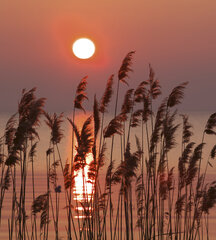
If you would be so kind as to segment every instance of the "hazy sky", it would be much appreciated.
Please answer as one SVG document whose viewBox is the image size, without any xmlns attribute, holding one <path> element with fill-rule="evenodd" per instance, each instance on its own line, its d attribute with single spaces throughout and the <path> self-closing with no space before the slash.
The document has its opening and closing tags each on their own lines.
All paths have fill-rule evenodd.
<svg viewBox="0 0 216 240">
<path fill-rule="evenodd" d="M 39 0 L 35 1 L 23 0 L 16 1 L 0 0 L 0 79 L 1 83 L 0 102 L 0 112 L 15 111 L 19 97 L 23 88 L 29 89 L 35 86 L 38 88 L 38 96 L 47 98 L 46 110 L 51 111 L 68 111 L 72 108 L 75 89 L 81 78 L 88 74 L 88 92 L 91 100 L 95 91 L 99 98 L 109 75 L 117 72 L 125 55 L 132 50 L 136 50 L 133 67 L 134 71 L 129 81 L 131 87 L 136 87 L 138 82 L 146 79 L 148 74 L 148 63 L 151 63 L 161 83 L 164 96 L 176 85 L 184 81 L 191 82 L 186 92 L 186 97 L 183 105 L 185 110 L 216 110 L 216 33 L 215 29 L 216 23 L 216 0 L 210 0 L 90 0 Z M 95 57 L 87 61 L 82 61 L 75 58 L 71 51 L 71 44 L 79 36 L 88 36 L 95 41 L 97 50 Z M 126 90 L 125 86 L 121 89 Z"/>
</svg>

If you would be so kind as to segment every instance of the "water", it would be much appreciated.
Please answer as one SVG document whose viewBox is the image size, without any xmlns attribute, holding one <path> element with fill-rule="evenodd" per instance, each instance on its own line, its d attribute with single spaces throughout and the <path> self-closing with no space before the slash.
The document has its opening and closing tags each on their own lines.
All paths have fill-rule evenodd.
<svg viewBox="0 0 216 240">
<path fill-rule="evenodd" d="M 75 183 L 72 196 L 73 196 L 73 212 L 77 233 L 79 227 L 81 227 L 85 221 L 86 214 L 84 214 L 84 209 L 90 211 L 93 209 L 92 198 L 92 185 L 87 176 L 88 168 L 86 166 L 84 174 L 86 175 L 83 183 L 83 172 L 81 171 L 76 173 Z M 46 152 L 49 147 L 50 129 L 42 122 L 39 129 L 40 141 L 38 142 L 37 153 L 34 161 L 35 173 L 35 196 L 46 193 L 47 189 L 46 164 Z M 62 191 L 56 195 L 59 202 L 59 236 L 63 239 L 67 239 L 67 232 L 66 234 L 67 222 L 66 205 L 64 189 L 64 181 L 62 175 L 61 169 L 59 166 L 57 172 L 58 177 L 57 184 L 61 186 Z M 3 205 L 0 232 L 0 239 L 8 239 L 8 221 L 11 217 L 12 201 L 12 189 L 11 188 L 7 191 L 6 191 Z M 203 129 L 210 113 L 196 113 L 189 113 L 189 120 L 193 125 L 195 135 L 194 135 L 191 140 L 197 143 L 197 144 L 201 142 Z M 33 200 L 31 162 L 28 162 L 28 170 L 26 190 L 26 199 L 27 226 L 29 237 L 31 234 L 31 223 L 33 220 L 31 213 L 31 207 Z M 69 123 L 65 122 L 63 126 L 65 136 L 62 140 L 60 147 L 61 158 L 64 165 L 70 159 L 71 153 L 71 131 Z M 209 219 L 209 231 L 210 239 L 214 239 L 216 232 L 216 210 L 214 207 L 211 211 Z M 215 136 L 208 136 L 205 140 L 208 143 L 205 147 L 203 154 L 203 168 L 205 167 L 209 152 L 215 143 Z M 100 177 L 100 185 L 103 192 L 105 181 L 105 171 L 108 165 L 110 156 L 110 139 L 107 144 L 106 163 Z M 115 148 L 114 152 L 115 168 L 121 162 L 120 152 L 120 143 L 118 135 L 115 139 Z M 176 149 L 170 152 L 169 157 L 171 165 L 177 168 L 177 164 L 180 151 L 180 146 L 177 146 Z M 207 181 L 212 181 L 216 179 L 215 168 L 216 168 L 216 164 L 212 161 L 213 168 L 208 167 Z M 4 135 L 4 128 L 9 116 L 8 114 L 2 114 L 0 117 L 0 136 Z M 112 196 L 114 208 L 114 217 L 116 214 L 119 187 L 115 187 L 111 190 L 115 193 Z M 51 209 L 50 214 L 51 221 L 49 225 L 49 239 L 54 239 L 55 237 L 54 224 L 52 218 Z M 140 139 L 142 133 L 138 130 L 134 130 L 131 136 L 131 148 L 133 149 L 135 145 L 134 135 L 136 134 Z M 85 117 L 82 115 L 77 118 L 78 125 L 81 126 Z M 18 173 L 17 178 L 17 191 L 19 194 L 20 188 L 20 177 Z M 53 205 L 55 200 L 54 186 L 51 185 Z M 133 211 L 136 212 L 136 202 L 133 200 Z M 181 134 L 176 135 L 177 143 L 181 138 Z M 92 155 L 89 155 L 87 159 L 88 164 L 92 159 Z M 37 220 L 38 227 L 40 223 L 40 217 L 38 213 Z M 135 229 L 135 236 L 137 233 L 137 229 Z M 56 160 L 58 160 L 58 155 L 56 155 Z M 19 170 L 19 165 L 17 165 L 17 169 Z M 135 200 L 135 195 L 133 195 L 133 199 Z M 178 121 L 181 122 L 180 118 Z"/>
</svg>

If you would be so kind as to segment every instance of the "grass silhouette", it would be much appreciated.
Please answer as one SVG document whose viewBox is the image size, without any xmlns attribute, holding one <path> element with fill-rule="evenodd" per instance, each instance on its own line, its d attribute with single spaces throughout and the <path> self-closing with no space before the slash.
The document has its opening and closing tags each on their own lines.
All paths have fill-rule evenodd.
<svg viewBox="0 0 216 240">
<path fill-rule="evenodd" d="M 67 221 L 65 231 L 68 239 L 169 239 L 178 240 L 209 239 L 209 215 L 216 202 L 216 181 L 206 182 L 208 167 L 213 167 L 212 161 L 216 156 L 216 146 L 212 147 L 207 160 L 202 157 L 208 135 L 215 135 L 216 121 L 216 112 L 210 116 L 204 128 L 201 142 L 197 144 L 191 141 L 192 133 L 192 126 L 187 115 L 181 115 L 182 124 L 177 123 L 178 114 L 176 109 L 183 99 L 187 82 L 177 85 L 155 110 L 154 102 L 161 94 L 161 88 L 159 80 L 155 78 L 154 69 L 149 64 L 149 75 L 147 80 L 140 83 L 136 89 L 127 89 L 120 112 L 118 112 L 119 104 L 119 90 L 122 84 L 128 84 L 127 79 L 129 74 L 132 70 L 132 59 L 135 52 L 129 52 L 123 60 L 118 73 L 117 86 L 113 119 L 104 127 L 109 105 L 113 96 L 114 75 L 109 76 L 104 93 L 100 101 L 94 96 L 92 115 L 87 116 L 81 129 L 77 124 L 76 111 L 80 110 L 86 113 L 83 102 L 88 99 L 86 93 L 87 77 L 83 78 L 78 85 L 75 96 L 71 119 L 62 114 L 49 114 L 44 111 L 45 98 L 36 98 L 35 88 L 28 91 L 23 90 L 17 111 L 7 122 L 4 135 L 0 140 L 0 165 L 1 169 L 0 188 L 0 221 L 2 216 L 5 195 L 10 187 L 12 191 L 11 198 L 12 204 L 11 213 L 8 217 L 8 239 L 50 239 L 51 223 L 55 233 L 55 240 L 60 239 L 59 229 L 60 215 L 60 197 L 64 192 L 65 202 L 65 214 Z M 38 142 L 42 141 L 39 137 L 38 130 L 42 117 L 51 132 L 50 139 L 45 140 L 50 144 L 46 154 L 46 191 L 37 197 L 35 193 L 36 182 L 34 161 Z M 72 130 L 71 141 L 71 159 L 63 162 L 60 150 L 60 146 L 63 135 L 62 124 L 66 117 Z M 31 173 L 32 189 L 32 200 L 31 213 L 26 213 L 26 188 L 29 171 Z M 176 148 L 178 143 L 181 147 L 181 153 L 178 159 L 178 169 L 173 168 L 170 158 L 170 151 Z M 80 170 L 82 174 L 82 199 L 79 199 L 75 187 L 75 180 Z M 58 168 L 64 180 L 64 188 L 59 183 Z M 114 151 L 118 151 L 119 158 L 117 162 L 113 160 Z M 140 131 L 141 138 L 134 136 L 133 131 Z M 87 186 L 90 182 L 92 186 L 92 192 L 88 193 Z M 92 157 L 91 162 L 87 164 L 87 158 L 90 153 Z M 104 187 L 101 179 L 105 170 Z M 120 145 L 115 144 L 115 138 L 119 139 Z M 181 141 L 177 142 L 177 137 L 181 133 Z M 31 164 L 31 169 L 27 168 L 29 160 Z M 20 187 L 16 186 L 19 177 Z M 88 166 L 87 176 L 85 171 Z"/>
</svg>

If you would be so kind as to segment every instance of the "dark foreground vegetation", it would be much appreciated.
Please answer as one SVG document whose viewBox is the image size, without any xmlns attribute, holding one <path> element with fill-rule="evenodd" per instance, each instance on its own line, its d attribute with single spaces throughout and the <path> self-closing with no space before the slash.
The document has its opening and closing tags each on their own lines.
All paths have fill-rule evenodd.
<svg viewBox="0 0 216 240">
<path fill-rule="evenodd" d="M 115 102 L 114 117 L 105 127 L 108 106 L 113 96 L 113 88 L 114 78 L 112 74 L 108 80 L 104 93 L 100 101 L 94 98 L 92 115 L 87 117 L 81 129 L 77 128 L 77 111 L 85 111 L 83 103 L 87 98 L 86 93 L 87 77 L 83 78 L 77 87 L 74 102 L 72 119 L 68 118 L 62 114 L 49 114 L 44 111 L 45 98 L 36 98 L 35 87 L 29 91 L 23 90 L 17 111 L 7 122 L 4 135 L 1 139 L 0 152 L 0 165 L 1 169 L 0 188 L 0 221 L 2 214 L 5 195 L 11 189 L 11 213 L 8 217 L 8 239 L 48 239 L 50 235 L 50 228 L 54 229 L 55 239 L 60 239 L 59 226 L 59 211 L 65 211 L 66 221 L 65 232 L 68 239 L 169 239 L 178 240 L 209 239 L 209 214 L 216 202 L 216 181 L 206 184 L 206 177 L 207 171 L 216 155 L 216 145 L 213 146 L 208 159 L 203 159 L 203 150 L 208 135 L 216 135 L 216 113 L 212 114 L 204 127 L 202 141 L 197 143 L 191 141 L 192 127 L 186 115 L 181 115 L 183 124 L 177 124 L 176 119 L 178 115 L 176 108 L 183 98 L 186 82 L 179 85 L 172 90 L 168 97 L 164 98 L 156 111 L 154 101 L 161 93 L 161 87 L 151 66 L 149 66 L 149 75 L 146 81 L 141 82 L 136 89 L 128 89 L 120 110 L 118 94 L 122 84 L 128 84 L 128 75 L 131 71 L 132 59 L 134 52 L 129 52 L 123 61 L 118 73 L 117 86 L 115 93 Z M 36 197 L 35 190 L 36 183 L 35 174 L 35 157 L 37 144 L 40 139 L 37 131 L 42 117 L 45 117 L 45 121 L 51 132 L 51 138 L 46 140 L 49 146 L 46 153 L 47 191 Z M 63 136 L 62 121 L 68 121 L 71 127 L 71 157 L 68 161 L 62 160 L 59 145 Z M 178 144 L 181 148 L 181 155 L 176 159 L 179 168 L 174 169 L 169 157 L 171 150 L 177 146 L 176 134 L 183 136 Z M 76 190 L 74 190 L 75 179 L 78 171 L 82 171 L 83 181 L 83 195 L 81 200 L 76 197 Z M 32 212 L 26 212 L 26 185 L 29 178 L 32 184 Z M 93 159 L 89 165 L 88 181 L 85 176 L 86 158 L 90 153 Z M 64 188 L 58 184 L 57 168 L 61 171 L 64 181 Z M 87 181 L 93 185 L 91 195 L 86 189 Z M 102 186 L 100 179 L 101 172 L 105 172 L 105 180 Z M 141 137 L 134 136 L 133 131 L 138 127 Z M 65 201 L 65 209 L 60 209 L 60 194 L 61 201 Z M 116 160 L 113 156 L 116 147 L 119 152 Z M 115 142 L 118 137 L 120 143 L 117 147 Z M 20 186 L 16 185 L 19 177 Z"/>
</svg>

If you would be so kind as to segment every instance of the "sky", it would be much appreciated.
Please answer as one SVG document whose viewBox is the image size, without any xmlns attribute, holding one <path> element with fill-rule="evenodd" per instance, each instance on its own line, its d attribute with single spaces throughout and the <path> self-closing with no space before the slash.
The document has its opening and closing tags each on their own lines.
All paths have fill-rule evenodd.
<svg viewBox="0 0 216 240">
<path fill-rule="evenodd" d="M 133 70 L 128 81 L 131 88 L 135 88 L 139 82 L 148 79 L 148 64 L 151 64 L 162 86 L 163 96 L 167 95 L 173 87 L 182 82 L 189 81 L 182 108 L 187 111 L 215 111 L 216 89 L 216 33 L 215 29 L 216 23 L 216 0 L 210 0 L 90 0 L 81 0 L 77 1 L 71 0 L 40 0 L 34 1 L 24 0 L 14 1 L 0 0 L 0 112 L 15 112 L 23 88 L 29 89 L 37 86 L 37 97 L 47 97 L 46 110 L 50 112 L 66 112 L 71 111 L 76 87 L 79 82 L 84 76 L 88 75 L 88 93 L 91 104 L 94 94 L 100 98 L 108 78 L 111 74 L 115 74 L 115 81 L 117 81 L 117 73 L 123 59 L 128 52 L 133 50 L 137 51 L 133 60 Z M 96 43 L 96 52 L 94 58 L 87 60 L 79 60 L 72 54 L 71 45 L 79 37 L 89 37 Z M 121 95 L 127 90 L 127 86 L 121 86 Z"/>
</svg>

